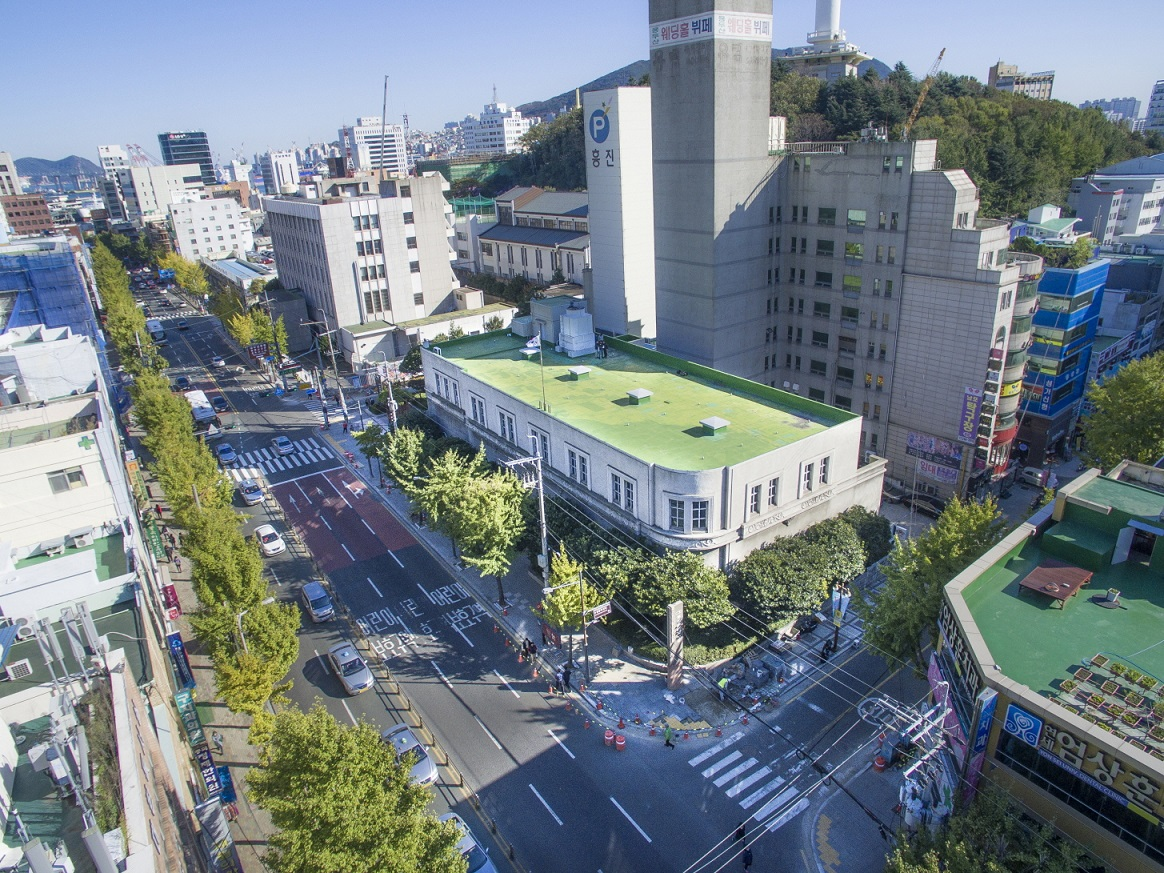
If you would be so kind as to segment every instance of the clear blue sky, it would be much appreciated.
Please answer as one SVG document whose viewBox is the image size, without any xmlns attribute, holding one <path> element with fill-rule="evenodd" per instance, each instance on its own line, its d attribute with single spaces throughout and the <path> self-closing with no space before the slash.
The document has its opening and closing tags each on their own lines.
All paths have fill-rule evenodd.
<svg viewBox="0 0 1164 873">
<path fill-rule="evenodd" d="M 412 128 L 431 130 L 481 110 L 496 83 L 498 99 L 512 105 L 549 98 L 648 55 L 647 0 L 428 0 L 330 4 L 300 0 L 149 0 L 109 4 L 64 0 L 50 4 L 3 3 L 5 39 L 0 64 L 7 86 L 0 108 L 0 148 L 20 157 L 60 158 L 75 153 L 96 162 L 98 144 L 137 143 L 156 156 L 158 131 L 202 128 L 224 162 L 240 147 L 246 153 L 336 139 L 337 128 L 361 115 L 381 114 L 383 75 L 390 75 L 389 121 L 408 111 Z M 1055 97 L 1075 103 L 1088 99 L 1133 96 L 1145 102 L 1155 79 L 1164 77 L 1160 52 L 1159 0 L 1123 0 L 1108 7 L 1083 0 L 1065 0 L 1049 5 L 997 0 L 842 0 L 842 23 L 851 41 L 891 66 L 901 59 L 917 77 L 925 74 L 942 47 L 947 47 L 943 70 L 985 80 L 988 67 L 1000 58 L 1028 72 L 1056 70 Z M 802 45 L 815 20 L 815 0 L 778 0 L 774 9 L 774 45 Z M 1104 24 L 1105 8 L 1119 20 Z"/>
</svg>

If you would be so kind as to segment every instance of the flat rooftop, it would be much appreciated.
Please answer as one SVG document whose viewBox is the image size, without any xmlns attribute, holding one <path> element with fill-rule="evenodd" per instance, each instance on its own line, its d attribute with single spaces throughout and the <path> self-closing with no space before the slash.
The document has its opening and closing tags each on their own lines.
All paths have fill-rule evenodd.
<svg viewBox="0 0 1164 873">
<path fill-rule="evenodd" d="M 99 580 L 106 581 L 126 575 L 129 571 L 124 542 L 124 535 L 118 532 L 104 537 L 95 537 L 92 545 L 77 548 L 70 546 L 60 555 L 52 555 L 40 554 L 15 562 L 14 568 L 18 570 L 43 564 L 86 551 L 94 552 L 95 572 Z"/>
<path fill-rule="evenodd" d="M 616 339 L 607 339 L 608 357 L 589 355 L 571 358 L 543 345 L 542 355 L 523 356 L 526 340 L 502 330 L 439 344 L 442 356 L 472 377 L 534 408 L 542 408 L 543 394 L 548 413 L 562 422 L 640 460 L 678 470 L 706 470 L 729 466 L 820 433 L 857 415 Z M 711 435 L 701 420 L 720 417 L 730 424 Z M 634 404 L 627 393 L 639 388 L 652 392 L 646 402 Z M 569 369 L 582 366 L 591 371 L 577 380 Z"/>
</svg>

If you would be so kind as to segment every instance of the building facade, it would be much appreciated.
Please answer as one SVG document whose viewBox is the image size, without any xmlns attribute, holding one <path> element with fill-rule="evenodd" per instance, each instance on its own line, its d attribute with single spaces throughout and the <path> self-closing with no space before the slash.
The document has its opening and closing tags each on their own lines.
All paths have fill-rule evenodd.
<svg viewBox="0 0 1164 873">
<path fill-rule="evenodd" d="M 69 327 L 73 333 L 89 337 L 95 343 L 104 342 L 100 327 L 94 314 L 95 284 L 86 248 L 74 236 L 19 240 L 0 247 L 0 254 L 4 267 L 0 272 L 0 330 L 8 331 L 16 328 L 46 325 L 51 328 Z"/>
<path fill-rule="evenodd" d="M 299 188 L 299 163 L 295 152 L 290 150 L 284 151 L 269 151 L 262 156 L 260 168 L 263 180 L 264 192 L 269 195 L 292 194 Z"/>
<path fill-rule="evenodd" d="M 1106 167 L 1086 176 L 1072 179 L 1068 191 L 1068 204 L 1080 219 L 1079 230 L 1089 232 L 1099 245 L 1136 244 L 1136 238 L 1149 234 L 1160 227 L 1161 216 L 1164 212 L 1164 154 L 1131 159 Z"/>
<path fill-rule="evenodd" d="M 22 194 L 23 188 L 15 162 L 11 154 L 7 152 L 0 151 L 0 196 L 12 196 Z"/>
<path fill-rule="evenodd" d="M 0 197 L 0 213 L 7 217 L 10 232 L 15 236 L 38 236 L 52 233 L 55 227 L 50 210 L 42 194 L 15 194 Z"/>
<path fill-rule="evenodd" d="M 175 166 L 189 164 L 198 164 L 203 185 L 214 185 L 217 180 L 213 158 L 206 133 L 202 131 L 181 131 L 158 133 L 158 138 L 164 163 L 168 166 Z"/>
<path fill-rule="evenodd" d="M 350 360 L 356 353 L 350 328 L 362 334 L 366 343 L 371 325 L 384 337 L 390 337 L 396 324 L 456 309 L 453 291 L 456 285 L 450 262 L 454 259 L 452 209 L 443 196 L 449 184 L 436 174 L 417 177 L 405 177 L 377 182 L 369 177 L 332 180 L 303 188 L 306 196 L 263 198 L 263 205 L 283 287 L 303 292 L 313 320 L 326 322 L 328 330 L 341 330 L 339 347 Z M 369 345 L 368 353 L 384 351 L 392 358 L 400 354 L 390 342 L 383 349 Z"/>
<path fill-rule="evenodd" d="M 1144 129 L 1147 132 L 1164 132 L 1164 79 L 1155 81 L 1149 100 Z"/>
<path fill-rule="evenodd" d="M 181 164 L 183 165 L 136 167 L 117 171 L 116 196 L 122 198 L 120 205 L 126 218 L 139 226 L 151 222 L 163 222 L 167 220 L 170 204 L 200 199 L 204 196 L 203 178 L 198 164 Z"/>
<path fill-rule="evenodd" d="M 200 259 L 214 260 L 241 256 L 254 249 L 253 232 L 249 218 L 236 200 L 228 197 L 171 204 L 169 210 L 171 238 L 177 252 L 186 259 L 196 261 Z"/>
<path fill-rule="evenodd" d="M 496 223 L 477 234 L 481 262 L 484 272 L 507 278 L 522 276 L 540 285 L 552 284 L 555 273 L 560 271 L 564 282 L 582 284 L 584 272 L 590 265 L 590 247 L 588 195 L 584 192 L 547 192 L 535 187 L 517 187 L 502 193 L 495 198 Z"/>
<path fill-rule="evenodd" d="M 461 125 L 466 151 L 471 154 L 512 154 L 522 150 L 520 139 L 532 126 L 541 120 L 536 118 L 524 118 L 520 111 L 496 100 L 484 106 L 480 116 L 468 116 Z"/>
<path fill-rule="evenodd" d="M 606 341 L 605 355 L 594 355 L 591 321 L 582 308 L 564 313 L 559 324 L 542 327 L 540 352 L 530 349 L 524 338 L 502 331 L 441 343 L 422 352 L 430 410 L 448 433 L 485 446 L 490 458 L 502 461 L 540 453 L 548 488 L 583 504 L 591 514 L 665 547 L 695 551 L 710 565 L 723 567 L 777 536 L 791 535 L 857 504 L 873 509 L 879 506 L 883 463 L 859 464 L 860 417 L 613 338 Z M 569 354 L 571 315 L 589 332 L 590 354 Z"/>
<path fill-rule="evenodd" d="M 406 146 L 403 127 L 399 125 L 385 124 L 380 116 L 366 116 L 356 118 L 356 124 L 339 128 L 339 140 L 341 152 L 351 170 L 368 172 L 381 171 L 388 175 L 406 175 L 408 171 Z M 280 193 L 268 190 L 268 195 Z"/>
<path fill-rule="evenodd" d="M 988 73 L 988 85 L 1002 91 L 1021 95 L 1040 100 L 1050 100 L 1054 82 L 1055 71 L 1028 73 L 1020 72 L 1017 66 L 1004 63 L 1000 61 L 991 67 Z"/>
<path fill-rule="evenodd" d="M 586 142 L 587 195 L 590 220 L 591 267 L 586 280 L 588 309 L 593 313 L 595 329 L 606 334 L 651 337 L 656 336 L 653 189 L 650 89 L 641 87 L 626 87 L 584 93 L 583 108 Z"/>
</svg>

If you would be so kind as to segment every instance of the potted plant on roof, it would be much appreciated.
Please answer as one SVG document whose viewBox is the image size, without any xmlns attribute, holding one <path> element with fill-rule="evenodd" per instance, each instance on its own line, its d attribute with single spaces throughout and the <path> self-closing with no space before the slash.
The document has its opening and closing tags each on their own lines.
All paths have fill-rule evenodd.
<svg viewBox="0 0 1164 873">
<path fill-rule="evenodd" d="M 1125 692 L 1124 698 L 1128 706 L 1136 707 L 1141 705 L 1144 701 L 1144 697 L 1140 694 L 1134 691 L 1129 690 Z"/>
<path fill-rule="evenodd" d="M 1072 679 L 1064 679 L 1059 682 L 1059 688 L 1066 693 L 1071 693 L 1077 686 L 1077 682 Z"/>
<path fill-rule="evenodd" d="M 1108 702 L 1104 707 L 1108 713 L 1114 717 L 1120 717 L 1125 710 L 1124 706 L 1122 704 L 1115 702 Z"/>
<path fill-rule="evenodd" d="M 1157 719 L 1164 720 L 1164 701 L 1157 701 L 1152 707 L 1152 713 Z"/>
<path fill-rule="evenodd" d="M 1102 694 L 1092 693 L 1087 699 L 1088 706 L 1089 705 L 1096 708 L 1100 708 L 1104 703 L 1105 699 Z"/>
<path fill-rule="evenodd" d="M 1141 715 L 1131 710 L 1128 710 L 1123 713 L 1121 717 L 1124 723 L 1131 727 L 1137 727 L 1140 723 L 1142 719 Z"/>
<path fill-rule="evenodd" d="M 1110 665 L 1110 672 L 1117 677 L 1122 676 L 1126 673 L 1127 669 L 1126 665 L 1116 662 Z"/>
<path fill-rule="evenodd" d="M 1129 668 L 1124 675 L 1124 679 L 1130 684 L 1134 685 L 1140 682 L 1143 677 L 1143 674 L 1136 670 Z"/>
<path fill-rule="evenodd" d="M 1106 656 L 1101 654 L 1097 654 L 1090 659 L 1090 664 L 1098 669 L 1103 669 L 1109 662 L 1109 658 Z"/>
<path fill-rule="evenodd" d="M 1151 691 L 1155 689 L 1159 684 L 1159 680 L 1154 677 L 1145 674 L 1138 679 L 1138 684 L 1146 690 Z"/>
<path fill-rule="evenodd" d="M 1081 667 L 1074 672 L 1074 677 L 1081 682 L 1087 682 L 1095 675 L 1089 670 L 1084 667 Z"/>
<path fill-rule="evenodd" d="M 1114 695 L 1119 691 L 1120 686 L 1112 680 L 1105 680 L 1101 685 L 1101 689 L 1106 693 Z"/>
<path fill-rule="evenodd" d="M 1150 738 L 1158 742 L 1164 742 L 1164 726 L 1159 725 L 1155 725 L 1149 729 L 1148 734 Z"/>
</svg>

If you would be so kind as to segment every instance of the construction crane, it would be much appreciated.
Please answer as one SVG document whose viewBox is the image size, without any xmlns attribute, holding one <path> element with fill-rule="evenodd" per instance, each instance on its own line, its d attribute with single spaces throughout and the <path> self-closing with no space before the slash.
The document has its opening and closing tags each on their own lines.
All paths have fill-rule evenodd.
<svg viewBox="0 0 1164 873">
<path fill-rule="evenodd" d="M 928 73 L 922 84 L 918 98 L 907 120 L 902 129 L 901 136 L 902 141 L 908 141 L 910 132 L 918 116 L 935 77 L 939 69 L 946 49 L 943 48 Z"/>
<path fill-rule="evenodd" d="M 163 163 L 151 154 L 147 152 L 138 144 L 129 144 L 125 147 L 129 153 L 131 160 L 131 165 L 135 167 L 142 167 L 161 166 Z"/>
</svg>

